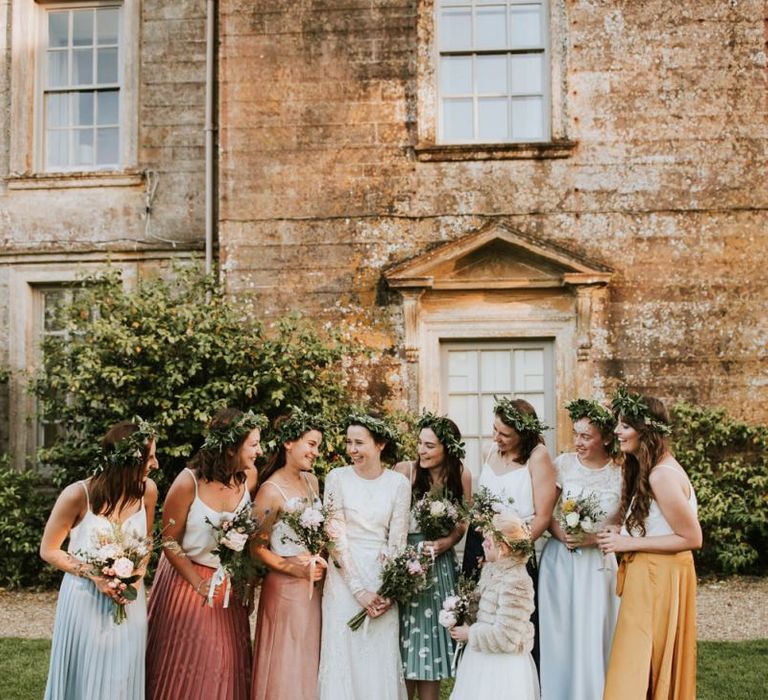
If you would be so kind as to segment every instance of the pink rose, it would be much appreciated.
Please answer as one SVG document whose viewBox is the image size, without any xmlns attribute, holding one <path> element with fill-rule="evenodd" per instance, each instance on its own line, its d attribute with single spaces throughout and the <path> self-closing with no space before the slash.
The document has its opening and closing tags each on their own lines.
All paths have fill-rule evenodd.
<svg viewBox="0 0 768 700">
<path fill-rule="evenodd" d="M 413 559 L 408 561 L 407 568 L 409 574 L 414 575 L 420 575 L 424 572 L 423 568 L 421 564 L 418 560 Z"/>
<path fill-rule="evenodd" d="M 449 611 L 453 611 L 456 607 L 461 597 L 453 595 L 455 596 L 450 596 L 445 599 L 442 605 L 443 610 Z"/>
<path fill-rule="evenodd" d="M 121 557 L 116 559 L 113 565 L 114 573 L 118 578 L 124 579 L 130 577 L 133 573 L 134 569 L 134 565 L 132 561 L 125 557 Z"/>
</svg>

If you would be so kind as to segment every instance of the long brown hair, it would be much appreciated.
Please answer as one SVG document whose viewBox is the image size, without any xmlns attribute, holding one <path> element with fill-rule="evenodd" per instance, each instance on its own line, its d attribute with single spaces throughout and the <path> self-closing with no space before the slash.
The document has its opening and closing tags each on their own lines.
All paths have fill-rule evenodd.
<svg viewBox="0 0 768 700">
<path fill-rule="evenodd" d="M 89 495 L 92 512 L 108 517 L 114 513 L 116 509 L 134 501 L 141 501 L 145 492 L 144 474 L 149 456 L 151 440 L 141 447 L 142 459 L 136 463 L 108 466 L 92 477 L 89 483 Z M 101 441 L 102 450 L 106 453 L 112 452 L 117 444 L 137 431 L 140 427 L 128 420 L 117 423 L 111 426 Z"/>
<path fill-rule="evenodd" d="M 620 414 L 619 420 L 639 432 L 637 453 L 624 453 L 623 468 L 623 480 L 619 512 L 622 518 L 626 517 L 626 527 L 629 532 L 639 532 L 641 536 L 645 536 L 645 521 L 649 514 L 652 491 L 649 480 L 650 472 L 662 459 L 669 449 L 668 442 L 664 435 L 646 424 L 642 419 L 634 419 Z M 653 397 L 643 396 L 642 398 L 649 410 L 651 418 L 665 424 L 669 424 L 669 416 L 666 408 L 661 401 Z"/>
<path fill-rule="evenodd" d="M 503 412 L 498 411 L 494 414 L 507 426 L 519 434 L 520 442 L 516 461 L 523 464 L 528 462 L 534 449 L 537 445 L 546 443 L 541 432 L 527 431 L 519 431 L 505 420 Z M 535 409 L 528 401 L 519 398 L 510 401 L 511 405 L 519 412 L 525 414 L 538 418 Z"/>
<path fill-rule="evenodd" d="M 444 449 L 444 460 L 440 470 L 440 475 L 444 488 L 447 497 L 457 502 L 461 502 L 463 495 L 463 490 L 461 480 L 463 466 L 459 457 L 450 453 Z M 417 500 L 430 491 L 432 487 L 429 470 L 421 468 L 418 455 L 413 465 L 416 469 L 412 492 L 414 500 Z M 459 443 L 461 441 L 461 433 L 457 425 L 450 418 L 442 417 L 441 419 Z M 424 427 L 431 429 L 428 425 Z"/>
<path fill-rule="evenodd" d="M 227 485 L 234 479 L 235 483 L 240 484 L 244 483 L 247 479 L 245 472 L 235 472 L 236 461 L 234 456 L 229 452 L 237 453 L 251 431 L 245 431 L 235 442 L 221 450 L 217 450 L 201 448 L 186 465 L 191 469 L 195 471 L 198 477 L 210 482 L 216 481 Z M 242 411 L 232 408 L 225 408 L 218 411 L 209 423 L 209 429 L 224 429 L 239 418 L 244 415 Z"/>
</svg>

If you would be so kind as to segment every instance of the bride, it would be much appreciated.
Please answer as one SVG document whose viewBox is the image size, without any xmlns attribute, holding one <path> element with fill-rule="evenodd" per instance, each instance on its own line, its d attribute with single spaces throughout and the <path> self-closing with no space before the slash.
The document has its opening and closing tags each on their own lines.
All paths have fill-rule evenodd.
<svg viewBox="0 0 768 700">
<path fill-rule="evenodd" d="M 399 623 L 396 605 L 376 594 L 380 584 L 380 554 L 401 549 L 406 544 L 409 521 L 410 485 L 404 476 L 383 466 L 382 460 L 395 459 L 397 434 L 383 421 L 368 415 L 352 415 L 347 418 L 346 450 L 353 464 L 332 470 L 326 477 L 325 500 L 335 511 L 332 527 L 334 546 L 331 554 L 340 566 L 329 565 L 322 607 L 322 634 L 318 697 L 323 700 L 405 700 L 407 696 L 402 673 L 398 636 Z M 359 631 L 352 631 L 346 624 L 362 607 L 370 616 Z"/>
</svg>

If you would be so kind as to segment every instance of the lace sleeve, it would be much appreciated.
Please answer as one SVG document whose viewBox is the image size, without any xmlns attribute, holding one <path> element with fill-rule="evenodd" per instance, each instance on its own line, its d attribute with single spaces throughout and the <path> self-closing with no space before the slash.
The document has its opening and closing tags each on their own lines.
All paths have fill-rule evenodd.
<svg viewBox="0 0 768 700">
<path fill-rule="evenodd" d="M 397 487 L 395 492 L 393 509 L 389 527 L 388 540 L 388 547 L 391 552 L 400 551 L 406 546 L 409 527 L 409 523 L 411 495 L 411 491 L 410 484 L 407 478 L 400 474 L 396 474 L 398 481 Z"/>
<path fill-rule="evenodd" d="M 328 533 L 333 541 L 332 556 L 339 566 L 341 575 L 353 596 L 357 596 L 366 590 L 351 552 L 347 538 L 347 528 L 343 496 L 338 473 L 332 469 L 326 477 L 325 485 L 324 504 L 331 507 L 333 511 L 332 521 L 328 524 Z"/>
</svg>

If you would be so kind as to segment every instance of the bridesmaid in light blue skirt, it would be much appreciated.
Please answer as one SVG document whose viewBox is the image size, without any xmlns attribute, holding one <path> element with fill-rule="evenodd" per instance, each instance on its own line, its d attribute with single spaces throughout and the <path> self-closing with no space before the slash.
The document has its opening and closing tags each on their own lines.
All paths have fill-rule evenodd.
<svg viewBox="0 0 768 700">
<path fill-rule="evenodd" d="M 141 579 L 134 584 L 137 588 L 137 600 L 128 603 L 121 590 L 110 588 L 108 579 L 93 574 L 88 565 L 78 558 L 78 553 L 92 553 L 96 547 L 99 534 L 111 532 L 114 526 L 138 538 L 151 532 L 157 488 L 147 475 L 156 465 L 154 432 L 148 424 L 138 419 L 137 423 L 121 422 L 112 427 L 102 441 L 103 452 L 100 468 L 93 477 L 70 485 L 61 493 L 47 522 L 40 549 L 42 559 L 65 572 L 57 605 L 47 686 L 45 700 L 143 700 L 145 693 L 144 661 L 147 627 L 146 597 Z M 112 617 L 117 603 L 125 604 L 126 620 L 117 625 Z M 67 536 L 70 540 L 66 552 L 60 548 Z"/>
</svg>

